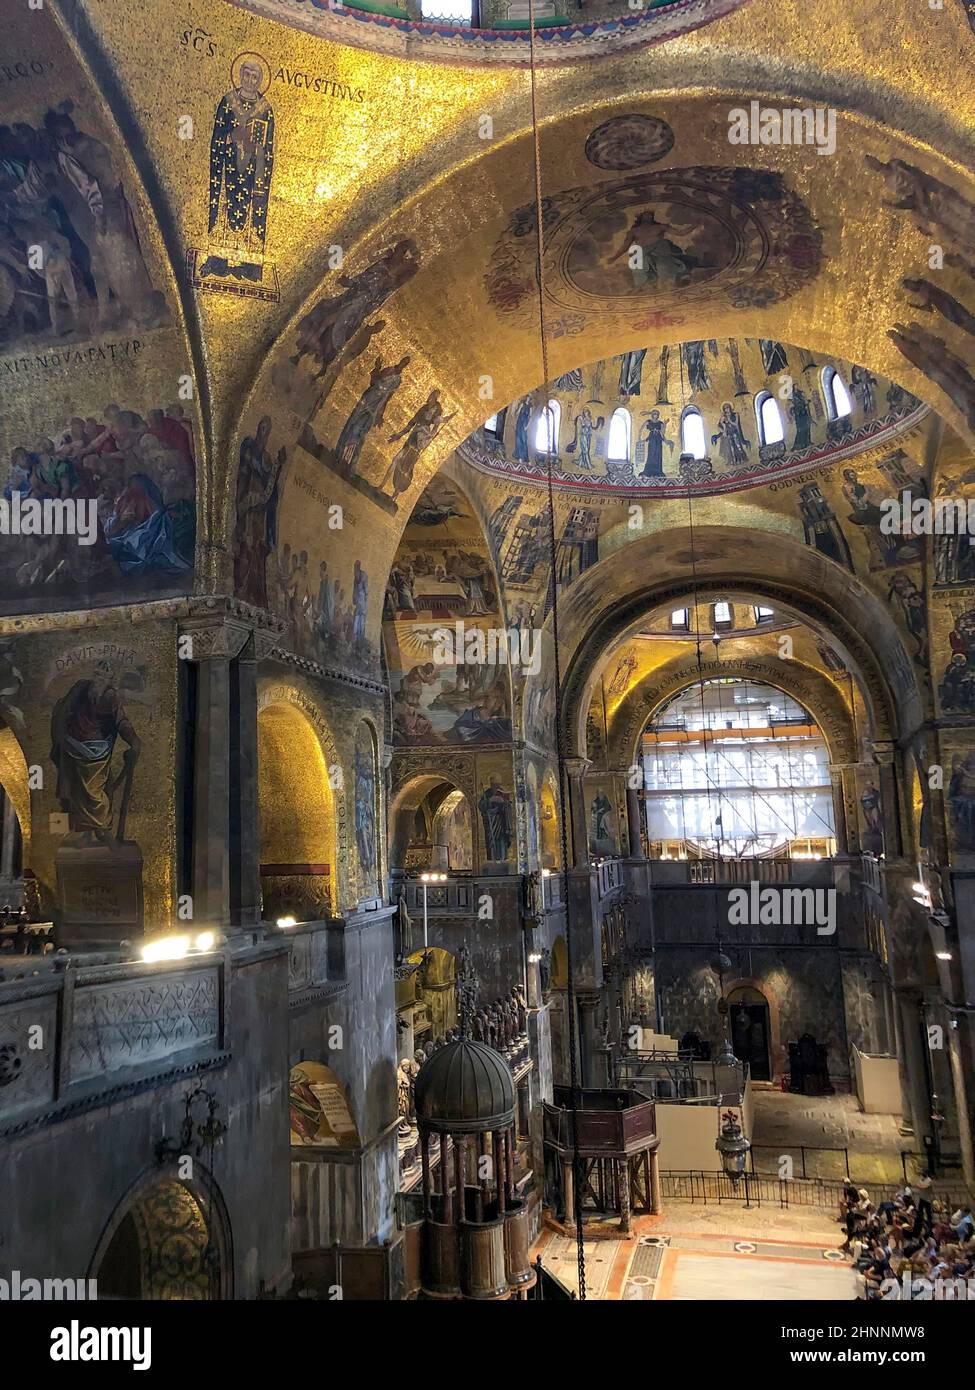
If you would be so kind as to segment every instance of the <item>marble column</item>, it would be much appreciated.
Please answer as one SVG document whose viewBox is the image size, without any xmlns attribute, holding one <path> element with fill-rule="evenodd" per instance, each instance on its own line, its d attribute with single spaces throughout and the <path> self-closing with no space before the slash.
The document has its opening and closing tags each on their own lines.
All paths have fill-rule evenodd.
<svg viewBox="0 0 975 1390">
<path fill-rule="evenodd" d="M 595 1015 L 600 996 L 596 993 L 577 994 L 578 1041 L 580 1070 L 580 1086 L 585 1087 L 592 1087 L 601 1083 L 597 1080 L 596 1060 L 597 1034 Z"/>
<path fill-rule="evenodd" d="M 659 1166 L 659 1153 L 657 1149 L 649 1154 L 651 1214 L 659 1215 L 662 1210 L 660 1173 Z"/>
<path fill-rule="evenodd" d="M 970 1191 L 975 1191 L 975 1156 L 973 1152 L 972 1129 L 965 1073 L 958 1033 L 954 1027 L 949 1026 L 946 1030 L 946 1037 L 955 1103 L 958 1128 L 962 1171 L 965 1183 Z"/>
<path fill-rule="evenodd" d="M 884 836 L 884 853 L 887 860 L 899 859 L 903 856 L 904 830 L 902 819 L 902 799 L 899 794 L 894 745 L 889 742 L 874 742 L 873 750 L 877 765 L 875 769 L 881 796 Z"/>
<path fill-rule="evenodd" d="M 846 804 L 843 780 L 843 765 L 830 764 L 830 773 L 837 853 L 842 855 L 850 853 L 849 839 L 846 810 Z"/>
<path fill-rule="evenodd" d="M 243 675 L 238 660 L 253 635 L 244 623 L 220 619 L 187 620 L 180 628 L 180 653 L 196 667 L 192 828 L 192 872 L 193 924 L 231 930 L 238 927 L 245 906 L 251 920 L 257 920 L 259 896 L 251 880 L 258 873 L 256 673 L 253 658 L 245 659 Z M 245 852 L 248 859 L 245 885 L 241 870 Z"/>
<path fill-rule="evenodd" d="M 3 792 L 3 803 L 2 826 L 0 830 L 0 878 L 7 880 L 14 878 L 14 862 L 17 834 L 17 819 L 15 810 L 9 795 Z"/>
<path fill-rule="evenodd" d="M 581 868 L 589 865 L 588 828 L 585 788 L 585 774 L 591 765 L 588 759 L 580 757 L 571 757 L 565 759 L 570 827 L 570 841 L 573 867 Z"/>
<path fill-rule="evenodd" d="M 643 844 L 641 834 L 641 830 L 643 823 L 643 810 L 638 789 L 629 786 L 627 781 L 626 790 L 627 821 L 629 841 L 629 857 L 633 859 L 643 859 Z"/>
<path fill-rule="evenodd" d="M 631 1229 L 631 1213 L 630 1192 L 629 1161 L 626 1157 L 615 1161 L 618 1168 L 618 1181 L 620 1200 L 620 1233 L 629 1234 Z"/>
<path fill-rule="evenodd" d="M 895 992 L 896 1007 L 900 1015 L 906 1075 L 911 1107 L 913 1127 L 918 1151 L 923 1154 L 927 1152 L 925 1137 L 931 1137 L 931 1110 L 927 1076 L 927 1061 L 924 1050 L 927 1046 L 927 1039 L 923 1032 L 923 1024 L 920 1011 L 920 997 L 916 990 L 898 988 Z"/>
<path fill-rule="evenodd" d="M 257 684 L 258 641 L 253 633 L 237 659 L 237 709 L 239 721 L 239 733 L 236 747 L 238 771 L 235 791 L 239 812 L 236 818 L 238 834 L 239 874 L 237 894 L 232 893 L 232 921 L 243 928 L 261 921 L 262 902 L 261 898 L 258 765 Z"/>
<path fill-rule="evenodd" d="M 575 1205 L 573 1171 L 573 1164 L 571 1158 L 562 1158 L 563 1191 L 565 1208 L 564 1223 L 569 1228 L 575 1228 Z"/>
</svg>

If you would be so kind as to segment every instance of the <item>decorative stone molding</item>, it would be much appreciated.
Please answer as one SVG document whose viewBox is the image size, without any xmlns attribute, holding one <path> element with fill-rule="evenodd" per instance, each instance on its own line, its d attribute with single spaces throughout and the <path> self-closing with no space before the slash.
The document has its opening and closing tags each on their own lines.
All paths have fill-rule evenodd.
<svg viewBox="0 0 975 1390">
<path fill-rule="evenodd" d="M 192 643 L 192 654 L 187 658 L 197 663 L 215 659 L 233 660 L 240 655 L 252 635 L 252 631 L 249 627 L 222 619 L 212 622 L 201 617 L 180 622 L 179 634 L 181 638 L 188 637 Z"/>
<path fill-rule="evenodd" d="M 0 1007 L 0 1114 L 5 1116 L 26 1106 L 50 1101 L 54 1098 L 57 1019 L 57 996 L 50 994 L 45 997 Z M 39 1039 L 40 1046 L 32 1046 L 32 1039 Z"/>
<path fill-rule="evenodd" d="M 218 1044 L 220 1028 L 218 970 L 214 968 L 138 979 L 123 983 L 81 987 L 74 990 L 68 1064 L 71 1082 L 89 1080 L 117 1070 L 162 1060 L 186 1049 Z"/>
<path fill-rule="evenodd" d="M 315 35 L 334 43 L 389 54 L 407 60 L 458 63 L 481 66 L 528 66 L 532 50 L 528 31 L 480 29 L 372 13 L 328 0 L 229 0 L 240 8 Z M 664 42 L 732 12 L 745 0 L 675 0 L 660 9 L 629 10 L 621 3 L 621 14 L 538 28 L 534 46 L 538 65 L 554 65 Z"/>
</svg>

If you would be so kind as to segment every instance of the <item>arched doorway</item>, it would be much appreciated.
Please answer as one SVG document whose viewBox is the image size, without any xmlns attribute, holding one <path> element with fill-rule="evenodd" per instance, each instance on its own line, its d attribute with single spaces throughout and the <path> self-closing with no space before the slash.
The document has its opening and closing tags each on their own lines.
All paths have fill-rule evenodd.
<svg viewBox="0 0 975 1390">
<path fill-rule="evenodd" d="M 92 1266 L 100 1299 L 191 1301 L 229 1298 L 233 1294 L 229 1234 L 222 1202 L 214 1187 L 200 1188 L 177 1179 L 152 1176 L 120 1205 L 106 1232 Z"/>
<path fill-rule="evenodd" d="M 554 779 L 549 773 L 543 782 L 540 799 L 540 834 L 542 867 L 553 869 L 559 868 L 561 863 L 560 838 L 557 804 L 557 793 Z"/>
<path fill-rule="evenodd" d="M 730 991 L 728 998 L 732 1045 L 737 1058 L 747 1063 L 753 1081 L 772 1081 L 772 1045 L 769 1003 L 761 992 L 750 986 L 740 986 Z"/>
<path fill-rule="evenodd" d="M 396 794 L 390 817 L 390 865 L 393 875 L 427 870 L 456 873 L 472 872 L 474 865 L 473 821 L 470 800 L 464 791 L 438 774 L 431 772 L 412 779 Z"/>
<path fill-rule="evenodd" d="M 319 737 L 308 717 L 299 708 L 283 700 L 269 703 L 258 712 L 258 746 L 261 879 L 264 917 L 269 921 L 290 915 L 300 921 L 319 920 L 335 911 L 338 899 L 335 805 L 329 770 Z"/>
<path fill-rule="evenodd" d="M 464 793 L 458 789 L 453 789 L 443 798 L 433 817 L 433 867 L 439 871 L 460 872 L 470 872 L 473 867 L 473 831 L 470 804 Z"/>
</svg>

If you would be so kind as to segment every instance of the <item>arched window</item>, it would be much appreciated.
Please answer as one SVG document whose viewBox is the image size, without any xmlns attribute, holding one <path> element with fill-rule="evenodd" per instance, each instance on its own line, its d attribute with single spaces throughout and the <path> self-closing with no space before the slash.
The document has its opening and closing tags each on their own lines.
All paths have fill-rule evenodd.
<svg viewBox="0 0 975 1390">
<path fill-rule="evenodd" d="M 534 442 L 536 452 L 555 455 L 558 451 L 558 445 L 561 415 L 561 405 L 556 399 L 550 399 L 536 420 Z"/>
<path fill-rule="evenodd" d="M 830 365 L 823 369 L 822 378 L 823 392 L 825 399 L 829 419 L 833 420 L 849 417 L 852 413 L 852 402 L 846 385 L 841 375 Z"/>
<path fill-rule="evenodd" d="M 683 454 L 688 454 L 697 459 L 704 459 L 707 454 L 703 419 L 697 407 L 689 407 L 683 414 L 681 422 L 681 446 Z"/>
<path fill-rule="evenodd" d="M 473 0 L 421 0 L 420 8 L 421 16 L 424 20 L 429 20 L 459 27 L 473 27 Z"/>
<path fill-rule="evenodd" d="M 670 626 L 672 630 L 683 631 L 689 630 L 689 625 L 690 617 L 689 610 L 687 607 L 672 610 L 670 621 Z"/>
<path fill-rule="evenodd" d="M 781 412 L 775 399 L 769 392 L 763 391 L 756 397 L 755 406 L 761 444 L 768 445 L 784 441 L 784 428 Z"/>
<path fill-rule="evenodd" d="M 628 461 L 630 457 L 631 439 L 631 416 L 629 411 L 624 408 L 616 408 L 610 420 L 607 449 L 607 458 L 611 461 Z"/>
</svg>

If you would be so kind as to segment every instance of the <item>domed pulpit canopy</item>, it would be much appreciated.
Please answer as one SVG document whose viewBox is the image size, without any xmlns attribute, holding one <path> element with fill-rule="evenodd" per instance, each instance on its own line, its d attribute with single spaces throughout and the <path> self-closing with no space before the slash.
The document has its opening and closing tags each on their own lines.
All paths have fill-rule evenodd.
<svg viewBox="0 0 975 1390">
<path fill-rule="evenodd" d="M 502 1131 L 514 1123 L 514 1085 L 509 1066 L 500 1054 L 484 1044 L 463 1037 L 434 1052 L 421 1067 L 415 1079 L 414 1090 L 417 1121 L 421 1129 L 457 1134 Z"/>
</svg>

